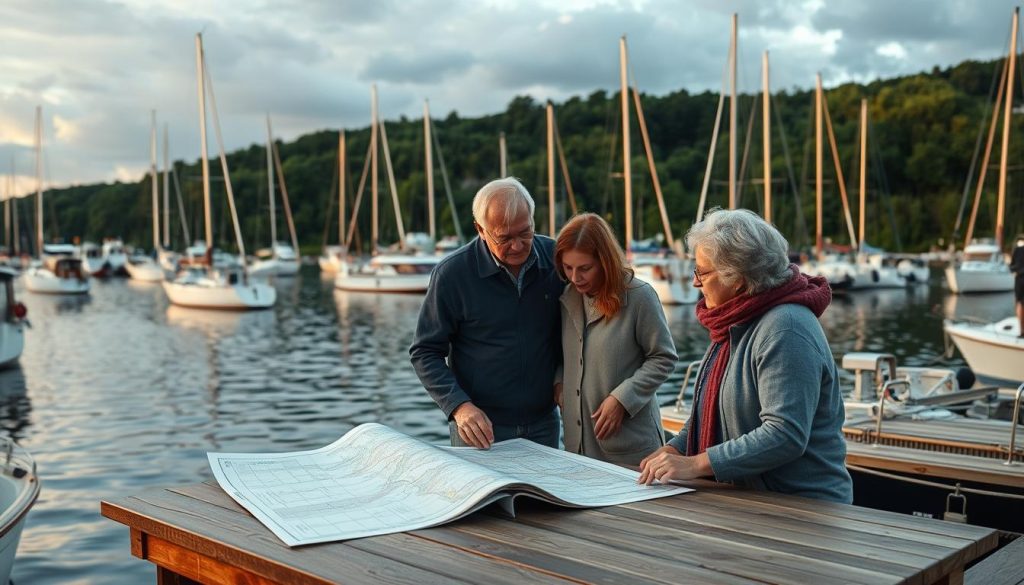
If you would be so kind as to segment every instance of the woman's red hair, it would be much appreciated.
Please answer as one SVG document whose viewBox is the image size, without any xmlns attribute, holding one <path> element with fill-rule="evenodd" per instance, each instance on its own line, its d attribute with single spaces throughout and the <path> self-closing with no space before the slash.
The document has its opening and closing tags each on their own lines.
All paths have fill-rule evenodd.
<svg viewBox="0 0 1024 585">
<path fill-rule="evenodd" d="M 625 291 L 625 283 L 633 277 L 633 271 L 626 266 L 623 250 L 618 244 L 610 227 L 604 219 L 593 213 L 583 213 L 572 217 L 561 230 L 556 241 L 555 252 L 556 271 L 563 280 L 568 281 L 562 263 L 563 255 L 572 249 L 593 256 L 601 270 L 595 293 L 595 305 L 605 318 L 610 318 L 617 314 L 622 305 Z"/>
</svg>

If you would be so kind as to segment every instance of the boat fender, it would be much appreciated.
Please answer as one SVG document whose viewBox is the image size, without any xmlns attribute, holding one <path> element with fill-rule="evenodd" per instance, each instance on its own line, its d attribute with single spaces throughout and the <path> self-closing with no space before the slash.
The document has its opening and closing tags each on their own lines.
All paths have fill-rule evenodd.
<svg viewBox="0 0 1024 585">
<path fill-rule="evenodd" d="M 962 390 L 964 390 L 972 388 L 976 381 L 976 376 L 970 368 L 966 367 L 956 369 L 955 376 L 958 386 Z"/>
</svg>

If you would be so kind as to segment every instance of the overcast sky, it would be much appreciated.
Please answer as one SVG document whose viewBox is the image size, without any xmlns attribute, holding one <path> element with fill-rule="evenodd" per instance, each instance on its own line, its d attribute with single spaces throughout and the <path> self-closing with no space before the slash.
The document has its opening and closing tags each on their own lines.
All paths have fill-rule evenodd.
<svg viewBox="0 0 1024 585">
<path fill-rule="evenodd" d="M 499 112 L 518 94 L 557 101 L 618 86 L 618 38 L 627 34 L 632 67 L 641 91 L 661 95 L 679 88 L 697 91 L 721 88 L 728 47 L 731 13 L 739 13 L 740 91 L 759 90 L 761 52 L 771 51 L 773 89 L 811 86 L 818 70 L 826 86 L 917 72 L 970 59 L 997 59 L 1006 49 L 1013 4 L 1010 0 L 641 0 L 631 1 L 569 0 L 0 0 L 0 178 L 9 174 L 13 156 L 20 192 L 34 189 L 33 123 L 35 105 L 43 105 L 45 180 L 50 185 L 139 179 L 148 167 L 150 111 L 156 109 L 160 124 L 169 126 L 172 159 L 196 160 L 199 150 L 195 71 L 194 35 L 201 30 L 228 151 L 265 140 L 264 114 L 271 113 L 277 137 L 288 140 L 315 130 L 366 127 L 369 117 L 371 83 L 377 83 L 384 118 L 421 117 L 425 97 L 437 119 L 453 110 L 466 117 Z M 0 194 L 7 191 L 6 181 L 0 179 Z M 211 153 L 217 152 L 211 129 Z"/>
</svg>

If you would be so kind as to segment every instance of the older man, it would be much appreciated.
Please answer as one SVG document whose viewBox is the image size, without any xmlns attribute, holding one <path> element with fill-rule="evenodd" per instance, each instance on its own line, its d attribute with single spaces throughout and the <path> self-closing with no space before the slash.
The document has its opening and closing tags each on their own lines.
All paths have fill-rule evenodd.
<svg viewBox="0 0 1024 585">
<path fill-rule="evenodd" d="M 564 286 L 553 265 L 553 239 L 534 234 L 534 201 L 524 186 L 513 177 L 492 181 L 479 190 L 473 201 L 473 215 L 478 237 L 441 261 L 435 268 L 420 314 L 409 356 L 424 387 L 448 418 L 452 445 L 488 449 L 493 442 L 519 437 L 557 448 L 560 422 L 554 405 L 554 386 L 561 367 L 560 316 L 559 297 Z"/>
</svg>

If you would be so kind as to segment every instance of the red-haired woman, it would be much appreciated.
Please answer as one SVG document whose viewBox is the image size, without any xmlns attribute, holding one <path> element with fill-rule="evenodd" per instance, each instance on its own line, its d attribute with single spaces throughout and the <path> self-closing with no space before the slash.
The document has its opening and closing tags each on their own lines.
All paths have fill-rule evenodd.
<svg viewBox="0 0 1024 585">
<path fill-rule="evenodd" d="M 563 385 L 555 400 L 561 406 L 566 450 L 613 463 L 637 466 L 647 453 L 665 444 L 655 392 L 674 370 L 677 356 L 661 303 L 650 285 L 634 277 L 608 224 L 598 215 L 588 213 L 575 216 L 563 227 L 557 239 L 555 253 L 556 270 L 568 284 L 560 298 L 562 319 Z"/>
</svg>

